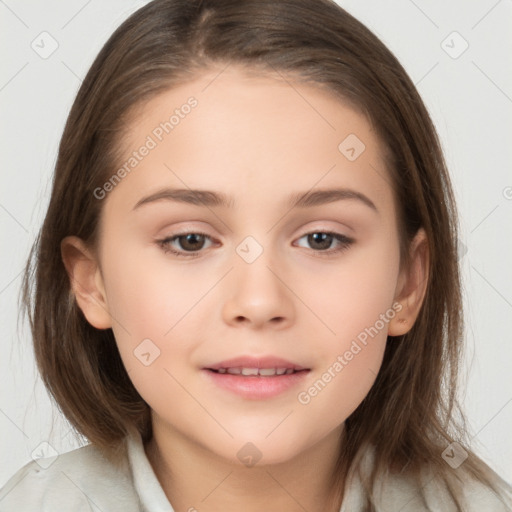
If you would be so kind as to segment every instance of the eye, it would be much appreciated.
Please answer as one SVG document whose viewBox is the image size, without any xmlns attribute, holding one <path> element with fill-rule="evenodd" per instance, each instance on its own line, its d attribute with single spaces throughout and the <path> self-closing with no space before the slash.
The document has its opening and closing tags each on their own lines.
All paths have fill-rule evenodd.
<svg viewBox="0 0 512 512">
<path fill-rule="evenodd" d="M 212 240 L 210 236 L 204 233 L 198 232 L 187 232 L 168 237 L 162 240 L 158 240 L 157 243 L 164 251 L 164 253 L 170 253 L 187 258 L 192 258 L 200 256 L 200 252 L 204 247 L 205 240 Z M 312 249 L 317 253 L 324 253 L 319 256 L 326 256 L 346 250 L 355 240 L 335 232 L 315 231 L 303 235 L 299 240 L 307 237 L 307 242 L 313 246 Z M 182 250 L 178 250 L 171 245 L 176 242 L 180 245 Z M 331 249 L 333 242 L 337 242 L 337 248 Z"/>
<path fill-rule="evenodd" d="M 325 254 L 318 254 L 321 256 L 325 256 L 340 252 L 347 249 L 350 245 L 354 243 L 354 240 L 346 236 L 336 232 L 314 231 L 302 236 L 299 240 L 306 238 L 308 244 L 311 244 L 313 249 L 320 249 L 314 252 Z M 337 248 L 333 249 L 330 248 L 333 242 L 337 242 Z"/>
<path fill-rule="evenodd" d="M 179 234 L 164 239 L 157 242 L 163 249 L 165 253 L 172 253 L 178 256 L 191 257 L 196 257 L 200 255 L 198 251 L 203 248 L 205 239 L 211 240 L 211 237 L 204 233 L 196 232 L 189 232 L 185 233 Z M 179 242 L 177 243 L 183 247 L 184 251 L 177 250 L 170 245 L 175 242 Z"/>
</svg>

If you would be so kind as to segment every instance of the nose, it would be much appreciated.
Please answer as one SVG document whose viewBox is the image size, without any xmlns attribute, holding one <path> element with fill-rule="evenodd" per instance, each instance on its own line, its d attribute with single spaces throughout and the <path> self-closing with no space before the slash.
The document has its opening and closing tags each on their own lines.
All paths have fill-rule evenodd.
<svg viewBox="0 0 512 512">
<path fill-rule="evenodd" d="M 264 250 L 258 258 L 250 263 L 241 258 L 235 261 L 235 266 L 230 275 L 225 293 L 225 298 L 222 311 L 224 321 L 233 326 L 246 325 L 258 330 L 268 324 L 280 329 L 288 328 L 295 320 L 295 306 L 290 275 L 285 271 L 270 258 L 270 250 Z"/>
</svg>

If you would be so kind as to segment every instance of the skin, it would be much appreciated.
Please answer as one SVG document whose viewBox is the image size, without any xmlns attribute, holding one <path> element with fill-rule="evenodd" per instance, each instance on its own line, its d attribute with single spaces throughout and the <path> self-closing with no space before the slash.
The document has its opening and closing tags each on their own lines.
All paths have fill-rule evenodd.
<svg viewBox="0 0 512 512">
<path fill-rule="evenodd" d="M 422 229 L 411 244 L 412 264 L 408 270 L 400 267 L 396 207 L 378 138 L 366 118 L 324 90 L 308 85 L 287 83 L 278 76 L 248 74 L 232 65 L 219 75 L 219 69 L 207 71 L 192 81 L 161 94 L 135 112 L 124 139 L 127 155 L 141 146 L 154 129 L 192 95 L 199 103 L 103 200 L 100 245 L 95 252 L 75 236 L 62 240 L 62 255 L 79 305 L 90 324 L 100 329 L 112 328 L 123 362 L 136 388 L 152 409 L 154 436 L 145 451 L 174 510 L 261 510 L 314 511 L 339 510 L 341 502 L 329 503 L 334 491 L 327 486 L 340 446 L 345 421 L 370 391 L 381 365 L 388 334 L 394 336 L 406 333 L 415 322 L 425 291 L 428 250 Z M 245 399 L 208 383 L 200 368 L 238 355 L 276 355 L 311 369 L 303 384 L 266 401 Z M 296 396 L 316 382 L 351 345 L 351 341 L 397 303 L 403 308 L 308 404 L 301 404 Z M 165 186 L 220 191 L 234 197 L 234 208 L 187 205 L 163 200 L 132 209 L 141 198 Z M 349 188 L 365 195 L 375 204 L 378 213 L 357 199 L 346 199 L 309 208 L 288 208 L 284 202 L 290 193 L 336 187 Z M 200 256 L 188 259 L 165 252 L 157 241 L 173 235 L 200 231 L 212 238 L 195 241 Z M 339 247 L 336 239 L 324 247 L 305 235 L 321 231 L 335 232 L 353 238 L 354 242 L 339 253 L 324 254 Z M 350 162 L 337 147 L 350 134 L 355 134 L 367 146 L 356 160 Z M 134 354 L 134 349 L 147 337 L 160 349 L 160 355 L 147 367 Z M 235 251 L 247 235 L 253 237 L 264 251 L 250 264 Z M 251 468 L 241 462 L 236 453 L 249 441 L 261 452 L 261 459 Z M 183 239 L 171 243 L 173 248 L 185 254 L 190 245 Z"/>
</svg>

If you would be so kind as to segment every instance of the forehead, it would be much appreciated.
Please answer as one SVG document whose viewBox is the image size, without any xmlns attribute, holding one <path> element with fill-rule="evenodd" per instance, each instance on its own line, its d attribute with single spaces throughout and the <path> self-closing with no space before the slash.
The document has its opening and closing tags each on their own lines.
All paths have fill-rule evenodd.
<svg viewBox="0 0 512 512">
<path fill-rule="evenodd" d="M 109 195 L 107 203 L 126 210 L 132 208 L 140 198 L 163 186 L 215 190 L 221 191 L 234 198 L 237 205 L 247 204 L 249 196 L 270 202 L 281 194 L 287 197 L 294 191 L 335 186 L 358 188 L 365 194 L 389 199 L 391 192 L 382 157 L 381 144 L 367 119 L 356 110 L 325 89 L 314 85 L 294 82 L 285 76 L 249 73 L 234 66 L 202 73 L 191 81 L 161 93 L 132 112 L 124 139 L 125 157 L 118 167 L 124 166 L 126 175 Z"/>
</svg>

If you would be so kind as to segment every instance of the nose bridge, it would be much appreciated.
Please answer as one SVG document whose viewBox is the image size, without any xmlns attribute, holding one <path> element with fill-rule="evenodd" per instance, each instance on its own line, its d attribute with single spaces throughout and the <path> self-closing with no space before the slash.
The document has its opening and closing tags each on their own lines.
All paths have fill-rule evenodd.
<svg viewBox="0 0 512 512">
<path fill-rule="evenodd" d="M 276 276 L 276 265 L 274 256 L 276 251 L 271 245 L 271 237 L 266 237 L 267 244 L 260 243 L 256 237 L 252 235 L 248 235 L 236 246 L 235 251 L 237 255 L 235 269 L 237 284 L 237 290 L 249 284 L 251 288 L 256 287 L 256 290 L 261 287 L 266 289 L 264 293 L 268 294 L 277 291 L 279 281 Z M 272 290 L 267 289 L 270 285 Z M 262 235 L 257 238 L 262 238 Z"/>
<path fill-rule="evenodd" d="M 263 246 L 254 236 L 248 235 L 234 248 L 237 254 L 235 266 L 232 278 L 234 284 L 224 305 L 224 311 L 226 321 L 233 321 L 242 317 L 251 323 L 260 324 L 275 318 L 290 319 L 293 311 L 288 289 L 285 285 L 284 276 L 280 276 L 279 266 L 275 262 L 275 249 Z M 265 239 L 270 240 L 271 236 Z"/>
</svg>

